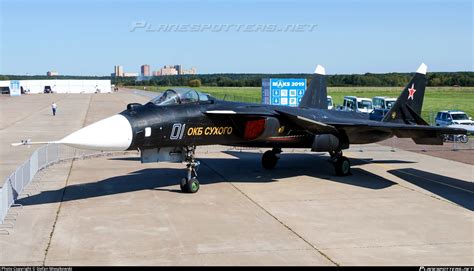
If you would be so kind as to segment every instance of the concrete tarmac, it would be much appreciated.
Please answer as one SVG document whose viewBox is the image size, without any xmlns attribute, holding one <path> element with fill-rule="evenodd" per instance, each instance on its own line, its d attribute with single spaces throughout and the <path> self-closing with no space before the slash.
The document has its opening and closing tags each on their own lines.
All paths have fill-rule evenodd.
<svg viewBox="0 0 474 271">
<path fill-rule="evenodd" d="M 180 193 L 178 182 L 185 174 L 184 165 L 172 163 L 140 164 L 137 152 L 119 153 L 114 155 L 59 163 L 41 172 L 34 180 L 29 196 L 23 195 L 19 201 L 24 207 L 12 207 L 9 223 L 2 228 L 9 234 L 0 235 L 0 265 L 258 265 L 474 265 L 474 166 L 444 159 L 378 145 L 354 146 L 344 153 L 352 159 L 352 176 L 336 177 L 327 155 L 300 150 L 285 150 L 275 170 L 264 170 L 260 164 L 262 149 L 243 150 L 220 146 L 207 146 L 198 149 L 201 190 L 195 194 Z M 145 102 L 148 98 L 124 91 L 112 94 L 82 95 L 66 95 L 57 99 L 59 110 L 67 104 L 71 113 L 62 120 L 65 127 L 51 132 L 52 119 L 46 106 L 32 106 L 15 121 L 2 120 L 0 133 L 33 133 L 28 127 L 41 120 L 36 116 L 43 113 L 44 127 L 37 123 L 36 129 L 42 140 L 64 135 L 82 126 L 121 111 L 128 102 Z M 7 148 L 2 134 L 0 155 L 21 161 L 30 149 L 17 152 Z M 43 95 L 30 95 L 43 103 L 51 104 Z M 11 106 L 6 112 L 13 115 L 16 107 Z M 8 100 L 14 104 L 20 100 Z"/>
<path fill-rule="evenodd" d="M 124 110 L 129 102 L 138 102 L 143 103 L 149 100 L 149 98 L 123 91 L 115 94 L 34 94 L 12 97 L 5 95 L 0 95 L 0 178 L 0 187 L 3 183 L 3 180 L 7 177 L 30 156 L 32 152 L 41 146 L 35 145 L 24 147 L 11 147 L 10 144 L 26 139 L 34 141 L 51 141 L 58 140 L 84 126 Z M 57 114 L 53 117 L 51 106 L 53 101 L 58 105 Z"/>
</svg>

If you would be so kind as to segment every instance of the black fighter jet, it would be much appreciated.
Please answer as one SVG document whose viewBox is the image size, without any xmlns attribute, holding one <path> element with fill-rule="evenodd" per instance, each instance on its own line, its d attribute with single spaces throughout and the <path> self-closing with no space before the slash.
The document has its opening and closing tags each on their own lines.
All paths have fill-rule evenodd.
<svg viewBox="0 0 474 271">
<path fill-rule="evenodd" d="M 262 166 L 267 170 L 275 167 L 283 148 L 308 148 L 315 152 L 328 152 L 334 165 L 336 174 L 342 176 L 350 174 L 350 162 L 343 154 L 343 150 L 349 148 L 350 144 L 364 144 L 373 143 L 393 137 L 412 138 L 415 144 L 442 145 L 444 134 L 465 134 L 466 130 L 431 126 L 420 117 L 425 90 L 427 65 L 421 64 L 414 76 L 404 89 L 394 105 L 382 121 L 371 121 L 368 114 L 353 112 L 327 110 L 327 93 L 324 67 L 318 66 L 298 107 L 293 107 L 223 101 L 189 88 L 176 88 L 167 90 L 144 105 L 135 103 L 129 104 L 123 112 L 85 127 L 58 141 L 46 143 L 58 143 L 84 149 L 103 150 L 140 150 L 142 163 L 168 161 L 185 163 L 187 168 L 187 176 L 181 180 L 180 186 L 183 192 L 194 193 L 198 191 L 197 169 L 199 164 L 195 156 L 196 146 L 219 144 L 224 145 L 273 148 L 262 155 Z"/>
</svg>

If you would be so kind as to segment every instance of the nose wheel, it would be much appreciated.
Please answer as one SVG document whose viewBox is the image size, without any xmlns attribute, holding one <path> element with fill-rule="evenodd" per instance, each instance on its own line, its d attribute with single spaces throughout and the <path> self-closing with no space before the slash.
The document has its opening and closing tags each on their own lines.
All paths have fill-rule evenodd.
<svg viewBox="0 0 474 271">
<path fill-rule="evenodd" d="M 187 176 L 181 180 L 180 185 L 181 191 L 184 193 L 195 193 L 199 190 L 200 186 L 199 182 L 197 178 L 197 171 L 200 164 L 200 162 L 196 160 L 195 159 L 195 151 L 196 147 L 192 146 L 194 147 L 189 147 L 185 148 L 185 157 L 184 162 L 186 165 L 187 169 Z"/>
<path fill-rule="evenodd" d="M 350 162 L 348 158 L 344 156 L 341 150 L 337 151 L 330 152 L 331 160 L 333 163 L 335 170 L 336 175 L 339 176 L 346 176 L 351 174 L 351 170 L 350 172 L 351 167 Z"/>
<path fill-rule="evenodd" d="M 180 186 L 182 192 L 185 193 L 196 193 L 199 189 L 200 185 L 199 182 L 196 177 L 190 178 L 192 179 L 187 180 L 187 178 L 183 178 L 181 181 Z"/>
<path fill-rule="evenodd" d="M 279 159 L 280 159 L 279 154 L 282 152 L 281 149 L 277 148 L 272 148 L 274 149 L 265 152 L 262 157 L 262 166 L 266 169 L 273 169 L 276 165 Z"/>
</svg>

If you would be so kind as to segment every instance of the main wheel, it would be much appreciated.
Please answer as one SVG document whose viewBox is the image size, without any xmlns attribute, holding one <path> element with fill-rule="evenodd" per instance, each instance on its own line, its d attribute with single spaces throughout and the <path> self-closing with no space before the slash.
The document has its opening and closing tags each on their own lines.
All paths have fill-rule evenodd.
<svg viewBox="0 0 474 271">
<path fill-rule="evenodd" d="M 337 177 L 338 176 L 346 176 L 350 174 L 350 164 L 349 159 L 343 156 L 342 156 L 338 158 L 334 165 L 335 165 L 335 169 Z"/>
<path fill-rule="evenodd" d="M 262 166 L 266 169 L 273 169 L 276 165 L 279 158 L 276 154 L 275 152 L 269 150 L 264 153 L 262 157 Z"/>
<path fill-rule="evenodd" d="M 187 193 L 196 193 L 199 189 L 200 185 L 197 179 L 197 178 L 194 177 L 186 183 L 185 188 Z"/>
</svg>

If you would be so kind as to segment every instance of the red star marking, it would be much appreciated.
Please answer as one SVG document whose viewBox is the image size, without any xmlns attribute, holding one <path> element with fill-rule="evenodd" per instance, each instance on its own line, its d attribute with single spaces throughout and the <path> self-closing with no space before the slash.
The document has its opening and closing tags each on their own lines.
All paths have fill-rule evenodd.
<svg viewBox="0 0 474 271">
<path fill-rule="evenodd" d="M 410 99 L 410 97 L 413 101 L 414 97 L 414 93 L 416 92 L 416 89 L 414 89 L 414 85 L 413 83 L 410 89 L 408 89 L 409 93 L 408 98 L 406 99 Z"/>
</svg>

